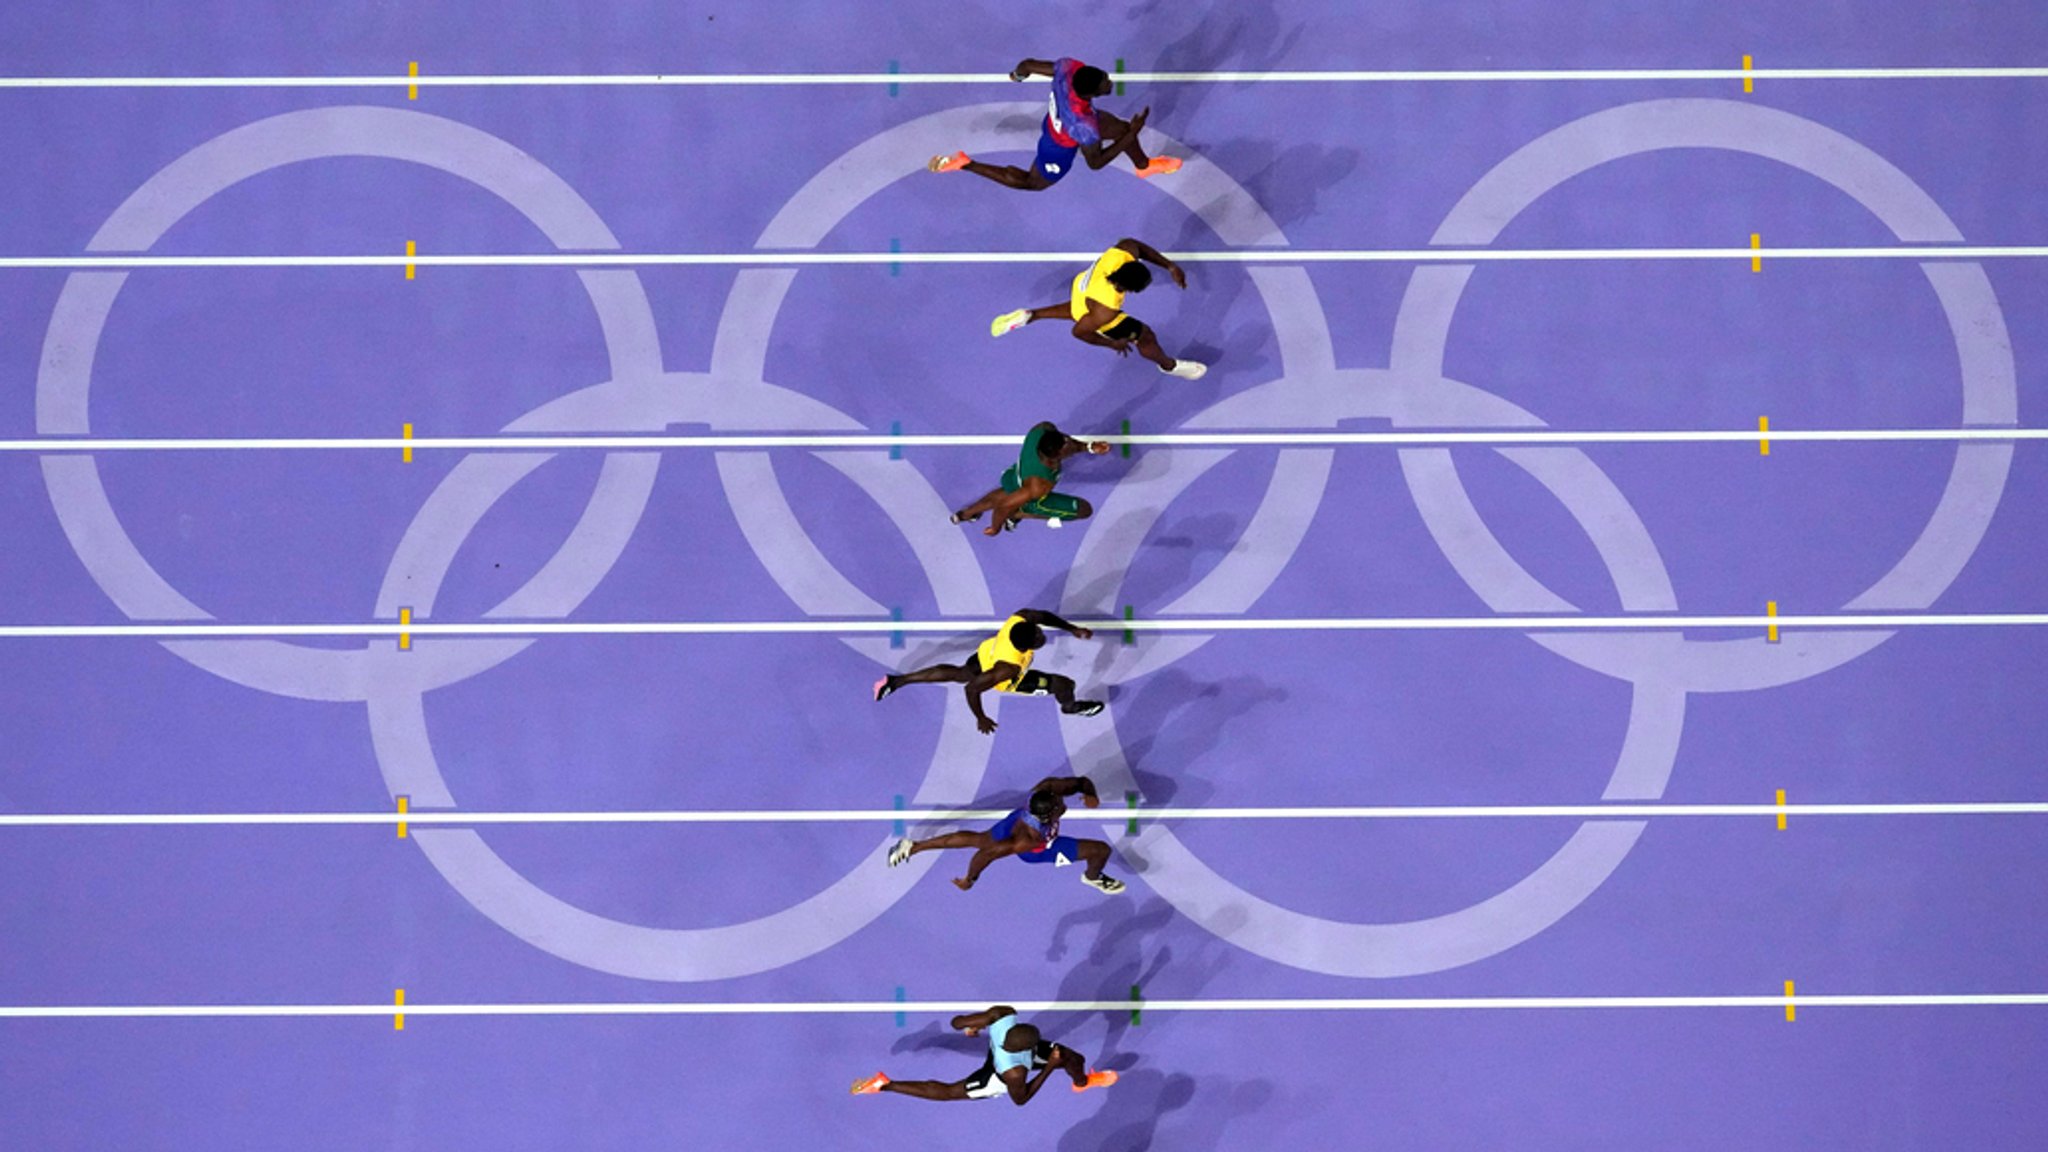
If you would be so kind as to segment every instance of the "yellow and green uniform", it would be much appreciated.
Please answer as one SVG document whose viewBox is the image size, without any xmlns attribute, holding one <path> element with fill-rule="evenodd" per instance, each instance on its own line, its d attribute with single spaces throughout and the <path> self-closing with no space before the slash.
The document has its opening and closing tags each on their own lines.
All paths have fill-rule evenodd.
<svg viewBox="0 0 2048 1152">
<path fill-rule="evenodd" d="M 1025 622 L 1021 615 L 1013 615 L 1005 620 L 996 636 L 981 643 L 977 649 L 978 666 L 985 671 L 993 669 L 997 664 L 1007 663 L 1018 668 L 1017 677 L 994 686 L 995 691 L 1012 692 L 1030 669 L 1035 652 L 1019 649 L 1010 640 L 1011 629 L 1016 625 Z"/>
<path fill-rule="evenodd" d="M 1100 256 L 1089 269 L 1076 276 L 1072 284 L 1070 307 L 1072 318 L 1078 322 L 1088 314 L 1090 302 L 1098 302 L 1115 310 L 1115 315 L 1097 328 L 1098 332 L 1106 331 L 1129 319 L 1121 310 L 1125 293 L 1109 281 L 1110 274 L 1139 258 L 1124 249 L 1113 247 Z"/>
<path fill-rule="evenodd" d="M 1045 432 L 1054 427 L 1049 423 L 1040 423 L 1027 432 L 1020 449 L 1019 463 L 1005 470 L 1001 480 L 1001 489 L 1006 492 L 1014 492 L 1020 489 L 1024 478 L 1041 477 L 1056 485 L 1060 474 L 1059 465 L 1047 463 L 1041 454 L 1040 447 Z M 1080 506 L 1077 498 L 1050 491 L 1044 496 L 1025 505 L 1022 511 L 1028 514 L 1061 519 L 1072 519 L 1079 513 Z"/>
</svg>

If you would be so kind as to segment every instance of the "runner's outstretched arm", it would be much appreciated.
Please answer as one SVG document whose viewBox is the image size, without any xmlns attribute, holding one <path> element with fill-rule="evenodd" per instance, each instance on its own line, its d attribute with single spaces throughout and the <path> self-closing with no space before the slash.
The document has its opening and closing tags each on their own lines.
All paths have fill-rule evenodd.
<svg viewBox="0 0 2048 1152">
<path fill-rule="evenodd" d="M 1037 1093 L 1056 1066 L 1053 1062 L 1049 1062 L 1028 1078 L 1021 1068 L 1012 1069 L 1003 1076 L 1010 1098 L 1016 1106 L 1024 1106 Z"/>
<path fill-rule="evenodd" d="M 1129 121 L 1123 121 L 1108 112 L 1098 109 L 1095 114 L 1104 140 L 1101 144 L 1082 147 L 1083 157 L 1093 170 L 1103 168 L 1121 154 L 1129 156 L 1134 167 L 1143 169 L 1150 160 L 1139 142 L 1140 133 L 1148 118 L 1150 110 L 1148 106 Z"/>
<path fill-rule="evenodd" d="M 1016 1008 L 1005 1005 L 996 1005 L 980 1013 L 964 1014 L 953 1017 L 951 1021 L 952 1027 L 972 1037 L 1002 1018 L 1016 1015 Z"/>
<path fill-rule="evenodd" d="M 1073 777 L 1048 777 L 1032 787 L 1032 792 L 1049 791 L 1062 797 L 1079 793 L 1083 795 L 1086 806 L 1095 808 L 1099 802 L 1096 787 L 1090 778 L 1085 776 Z"/>
<path fill-rule="evenodd" d="M 1028 622 L 1045 627 L 1057 628 L 1081 639 L 1089 639 L 1093 630 L 1077 626 L 1049 611 L 1034 609 L 1023 609 L 1016 614 Z"/>
<path fill-rule="evenodd" d="M 1074 456 L 1084 453 L 1099 455 L 1108 454 L 1111 445 L 1103 441 L 1086 441 L 1069 436 L 1057 455 L 1056 462 L 1062 462 Z"/>
<path fill-rule="evenodd" d="M 1186 281 L 1184 270 L 1176 263 L 1142 241 L 1127 237 L 1118 241 L 1116 247 L 1165 270 L 1178 287 L 1185 289 Z"/>
</svg>

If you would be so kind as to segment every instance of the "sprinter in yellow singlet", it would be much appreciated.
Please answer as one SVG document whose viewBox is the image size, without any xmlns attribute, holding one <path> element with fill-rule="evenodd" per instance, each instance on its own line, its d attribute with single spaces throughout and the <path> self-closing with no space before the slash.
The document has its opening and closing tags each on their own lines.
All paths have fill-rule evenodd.
<svg viewBox="0 0 2048 1152">
<path fill-rule="evenodd" d="M 1071 323 L 1074 337 L 1084 342 L 1109 348 L 1126 357 L 1133 348 L 1164 372 L 1190 381 L 1204 376 L 1207 366 L 1195 361 L 1170 357 L 1162 350 L 1154 330 L 1122 310 L 1126 294 L 1144 291 L 1153 281 L 1147 262 L 1165 270 L 1177 286 L 1186 289 L 1186 277 L 1181 267 L 1141 241 L 1125 237 L 1074 278 L 1068 301 L 1032 309 L 1020 309 L 997 317 L 991 324 L 992 335 L 999 337 L 1037 320 L 1061 320 Z"/>
<path fill-rule="evenodd" d="M 1092 630 L 1071 624 L 1051 612 L 1023 608 L 1005 620 L 996 635 L 980 645 L 973 656 L 961 664 L 939 664 L 907 673 L 887 675 L 874 684 L 874 699 L 878 702 L 907 684 L 956 683 L 964 685 L 967 702 L 982 733 L 991 735 L 998 725 L 984 713 L 980 697 L 989 691 L 1028 695 L 1051 695 L 1059 702 L 1062 713 L 1092 717 L 1104 710 L 1103 702 L 1075 699 L 1075 681 L 1064 676 L 1031 670 L 1036 653 L 1046 642 L 1045 628 L 1057 628 L 1081 639 L 1091 638 Z"/>
</svg>

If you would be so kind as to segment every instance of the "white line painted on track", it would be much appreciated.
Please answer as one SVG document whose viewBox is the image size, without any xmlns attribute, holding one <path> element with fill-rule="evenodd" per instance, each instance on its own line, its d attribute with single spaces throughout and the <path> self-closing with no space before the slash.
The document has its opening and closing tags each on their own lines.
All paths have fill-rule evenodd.
<svg viewBox="0 0 2048 1152">
<path fill-rule="evenodd" d="M 0 451 L 45 453 L 191 451 L 422 450 L 513 451 L 708 449 L 867 449 L 937 447 L 1012 447 L 1020 440 L 1016 434 L 821 434 L 813 435 L 621 435 L 311 438 L 48 438 L 0 440 Z M 1082 438 L 1136 446 L 1233 447 L 1302 446 L 1531 445 L 1800 442 L 1883 443 L 1910 442 L 2002 442 L 2048 440 L 2048 428 L 1978 427 L 1950 428 L 1752 430 L 1527 430 L 1239 432 L 1087 435 Z"/>
<path fill-rule="evenodd" d="M 953 823 L 997 820 L 1008 814 L 1009 809 L 667 810 L 516 812 L 422 811 L 410 808 L 402 812 L 232 813 L 0 813 L 0 827 L 242 827 L 440 825 L 749 824 L 858 823 Z M 2048 802 L 1933 802 L 1925 803 L 1711 804 L 1616 803 L 1612 804 L 1489 806 L 1358 806 L 1069 809 L 1069 820 L 1147 821 L 1230 820 L 1558 819 L 1819 816 L 1887 817 L 1933 815 L 2048 815 Z"/>
<path fill-rule="evenodd" d="M 1753 1008 L 1783 1009 L 1783 994 L 1710 996 L 1514 996 L 1454 998 L 1146 999 L 1143 1011 L 1205 1013 Z M 404 1007 L 405 1015 L 493 1017 L 536 1016 L 757 1016 L 913 1014 L 930 1015 L 980 1011 L 996 1000 L 949 1001 L 458 1003 L 419 1003 L 409 994 Z M 298 1017 L 391 1017 L 392 1003 L 366 1004 L 0 1005 L 0 1019 L 103 1019 Z M 2048 1006 L 2048 993 L 1872 994 L 1800 994 L 1798 1007 L 1897 1007 Z M 1070 1012 L 1131 1012 L 1132 1000 L 1027 1001 L 1004 999 L 1021 1013 Z"/>
<path fill-rule="evenodd" d="M 391 88 L 470 87 L 718 87 L 948 85 L 1014 86 L 1006 74 L 986 72 L 907 73 L 685 73 L 249 76 L 0 76 L 0 89 Z M 1123 72 L 1116 79 L 1135 84 L 1264 83 L 1476 83 L 1785 80 L 2048 79 L 2048 67 L 1961 66 L 1957 67 L 1820 67 L 1816 68 L 1373 70 L 1256 70 Z"/>
<path fill-rule="evenodd" d="M 1087 264 L 1101 253 L 1012 251 L 892 252 L 831 252 L 800 250 L 714 253 L 607 252 L 327 255 L 100 255 L 0 257 L 0 269 L 113 270 L 252 268 L 533 267 L 804 266 Z M 1674 248 L 1513 249 L 1509 248 L 1327 249 L 1268 248 L 1174 252 L 1166 254 L 1182 263 L 1280 264 L 1327 263 L 1470 263 L 1639 261 L 1750 261 L 1757 255 L 1751 248 Z M 1772 249 L 1772 260 L 1955 260 L 2048 258 L 2048 246 L 1899 245 L 1874 247 L 1817 247 Z"/>
<path fill-rule="evenodd" d="M 899 621 L 891 619 L 813 620 L 787 621 L 556 621 L 429 623 L 422 621 L 308 624 L 222 624 L 148 623 L 113 625 L 0 625 L 0 638 L 94 638 L 206 639 L 305 637 L 485 636 L 756 635 L 899 633 L 965 634 L 999 627 L 1000 620 Z M 1843 614 L 1832 615 L 1556 616 L 1300 618 L 1176 618 L 1076 620 L 1077 624 L 1096 629 L 1159 632 L 1655 631 L 1690 629 L 1884 629 L 1918 627 L 2030 627 L 2048 624 L 2048 613 L 1928 614 Z"/>
</svg>

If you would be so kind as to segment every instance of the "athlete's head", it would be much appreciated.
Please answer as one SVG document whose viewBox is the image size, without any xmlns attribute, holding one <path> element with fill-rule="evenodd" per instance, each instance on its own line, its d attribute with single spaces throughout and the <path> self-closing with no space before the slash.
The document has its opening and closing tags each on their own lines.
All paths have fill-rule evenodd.
<svg viewBox="0 0 2048 1152">
<path fill-rule="evenodd" d="M 1038 444 L 1038 453 L 1045 459 L 1057 462 L 1062 451 L 1067 445 L 1069 438 L 1058 430 L 1047 425 L 1041 435 Z"/>
<path fill-rule="evenodd" d="M 1030 651 L 1042 647 L 1046 639 L 1043 629 L 1036 624 L 1025 621 L 1019 621 L 1009 630 L 1009 640 L 1012 645 L 1021 651 Z"/>
<path fill-rule="evenodd" d="M 1044 820 L 1049 819 L 1064 813 L 1064 805 L 1059 797 L 1049 790 L 1042 790 L 1033 793 L 1029 799 L 1028 810 L 1033 819 Z"/>
<path fill-rule="evenodd" d="M 1114 83 L 1106 72 L 1093 66 L 1084 66 L 1076 70 L 1073 77 L 1073 87 L 1077 94 L 1090 98 L 1111 95 L 1114 90 Z"/>
<path fill-rule="evenodd" d="M 1032 1050 L 1040 1043 L 1041 1037 L 1038 1029 L 1032 1025 L 1020 1023 L 1011 1027 L 1004 1039 L 1003 1046 L 1005 1050 L 1012 1052 L 1024 1052 Z"/>
<path fill-rule="evenodd" d="M 1109 282 L 1120 290 L 1126 292 L 1142 292 L 1152 283 L 1152 275 L 1148 266 L 1133 259 L 1110 272 L 1107 278 Z"/>
</svg>

